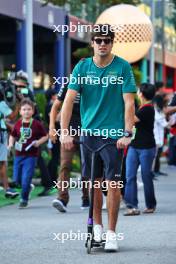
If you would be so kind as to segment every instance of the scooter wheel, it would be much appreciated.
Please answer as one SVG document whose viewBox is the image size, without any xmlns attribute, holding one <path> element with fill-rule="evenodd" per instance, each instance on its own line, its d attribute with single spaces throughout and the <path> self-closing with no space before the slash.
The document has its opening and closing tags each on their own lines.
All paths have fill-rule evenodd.
<svg viewBox="0 0 176 264">
<path fill-rule="evenodd" d="M 91 252 L 92 245 L 92 241 L 89 239 L 87 242 L 87 254 L 90 254 Z"/>
</svg>

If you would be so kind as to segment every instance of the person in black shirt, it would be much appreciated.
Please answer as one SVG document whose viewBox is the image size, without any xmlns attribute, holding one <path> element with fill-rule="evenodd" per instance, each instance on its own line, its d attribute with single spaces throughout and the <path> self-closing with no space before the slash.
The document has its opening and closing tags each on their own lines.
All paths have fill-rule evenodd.
<svg viewBox="0 0 176 264">
<path fill-rule="evenodd" d="M 69 182 L 69 174 L 71 170 L 72 160 L 74 155 L 76 151 L 79 151 L 79 147 L 75 145 L 71 150 L 68 150 L 61 146 L 60 161 L 60 169 L 58 181 L 59 183 L 57 187 L 58 187 L 59 191 L 57 199 L 54 199 L 52 204 L 55 208 L 61 212 L 66 212 L 67 208 L 66 207 L 69 201 L 69 196 L 68 189 L 65 184 L 67 182 Z M 54 103 L 51 110 L 50 117 L 50 124 L 49 128 L 50 130 L 49 135 L 52 142 L 55 142 L 57 138 L 55 128 L 55 122 L 58 111 L 61 107 L 61 105 L 64 100 L 67 91 L 67 87 L 63 87 L 65 88 L 61 88 L 58 94 L 57 99 Z M 70 129 L 74 129 L 76 131 L 81 128 L 80 107 L 80 94 L 78 94 L 75 99 L 73 109 L 73 111 L 70 123 Z M 81 209 L 85 209 L 85 208 L 89 207 L 88 189 L 84 183 L 83 181 L 82 187 L 83 185 L 83 189 L 82 204 Z M 75 136 L 74 139 L 79 139 L 78 136 Z M 64 183 L 64 188 L 62 188 L 62 183 Z"/>
<path fill-rule="evenodd" d="M 168 107 L 171 107 L 169 108 L 173 109 L 171 117 L 170 117 L 172 125 L 171 124 L 170 133 L 169 147 L 168 160 L 168 164 L 174 166 L 176 166 L 176 95 L 175 93 Z"/>
<path fill-rule="evenodd" d="M 152 171 L 152 165 L 155 155 L 155 142 L 153 130 L 154 126 L 154 116 L 155 114 L 153 104 L 152 106 L 151 101 L 155 93 L 155 89 L 154 85 L 150 84 L 144 83 L 139 88 L 138 96 L 141 102 L 141 107 L 137 110 L 135 118 L 135 128 L 136 130 L 134 138 L 132 141 L 128 150 L 126 161 L 126 179 L 127 181 L 125 189 L 125 201 L 128 208 L 124 215 L 126 216 L 135 215 L 139 215 L 137 193 L 137 171 L 140 164 L 141 168 L 142 179 L 144 186 L 144 194 L 145 198 L 146 208 L 142 213 L 154 213 L 156 206 L 156 201 L 154 191 L 154 187 L 153 183 L 151 169 Z"/>
</svg>

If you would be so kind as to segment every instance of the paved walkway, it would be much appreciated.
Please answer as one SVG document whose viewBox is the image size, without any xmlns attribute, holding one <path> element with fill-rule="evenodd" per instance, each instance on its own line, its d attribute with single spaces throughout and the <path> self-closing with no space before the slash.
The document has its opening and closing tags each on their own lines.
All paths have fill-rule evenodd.
<svg viewBox="0 0 176 264">
<path fill-rule="evenodd" d="M 158 203 L 157 212 L 152 215 L 143 215 L 132 217 L 123 217 L 123 210 L 120 210 L 118 232 L 124 234 L 124 240 L 119 241 L 120 251 L 117 253 L 105 253 L 102 249 L 94 250 L 91 255 L 87 255 L 84 245 L 84 241 L 78 240 L 73 241 L 69 240 L 62 244 L 53 233 L 74 232 L 86 232 L 87 211 L 80 210 L 80 198 L 81 194 L 79 190 L 71 190 L 71 200 L 66 214 L 61 214 L 51 207 L 52 196 L 36 199 L 31 201 L 31 206 L 25 210 L 19 210 L 16 205 L 4 207 L 0 209 L 0 243 L 1 247 L 0 254 L 0 263 L 5 264 L 22 264 L 71 264 L 106 263 L 131 264 L 135 263 L 150 264 L 176 264 L 176 170 L 165 168 L 169 175 L 168 177 L 161 176 L 158 181 L 155 181 L 156 193 Z M 143 192 L 141 188 L 139 197 L 140 203 L 140 209 L 144 208 Z M 104 212 L 104 224 L 106 229 L 107 219 L 107 213 Z"/>
</svg>

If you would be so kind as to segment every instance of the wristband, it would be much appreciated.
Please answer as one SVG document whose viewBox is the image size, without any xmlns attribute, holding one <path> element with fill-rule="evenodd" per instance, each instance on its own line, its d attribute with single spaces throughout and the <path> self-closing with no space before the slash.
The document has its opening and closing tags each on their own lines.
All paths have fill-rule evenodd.
<svg viewBox="0 0 176 264">
<path fill-rule="evenodd" d="M 125 130 L 124 133 L 124 137 L 129 138 L 131 138 L 133 135 L 134 134 L 130 131 Z"/>
</svg>

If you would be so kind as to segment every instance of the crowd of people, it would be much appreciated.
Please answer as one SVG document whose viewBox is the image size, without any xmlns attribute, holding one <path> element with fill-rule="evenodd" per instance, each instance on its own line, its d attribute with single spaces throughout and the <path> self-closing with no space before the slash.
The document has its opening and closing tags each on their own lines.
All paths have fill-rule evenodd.
<svg viewBox="0 0 176 264">
<path fill-rule="evenodd" d="M 122 137 L 112 135 L 105 139 L 101 136 L 81 135 L 81 140 L 93 148 L 97 148 L 106 142 L 112 144 L 117 143 L 116 148 L 110 146 L 102 150 L 96 157 L 95 178 L 99 182 L 108 181 L 108 191 L 104 192 L 107 197 L 107 205 L 109 216 L 106 250 L 117 250 L 117 245 L 112 239 L 116 226 L 120 199 L 125 201 L 126 209 L 124 216 L 139 215 L 137 192 L 137 173 L 140 165 L 142 179 L 144 186 L 144 194 L 146 207 L 143 213 L 154 213 L 157 205 L 153 180 L 157 180 L 160 175 L 167 176 L 160 169 L 160 158 L 163 152 L 163 147 L 166 143 L 166 138 L 170 138 L 167 143 L 169 146 L 167 156 L 169 165 L 176 166 L 176 95 L 170 96 L 163 91 L 163 83 L 159 82 L 155 84 L 142 83 L 137 91 L 130 65 L 124 60 L 111 54 L 114 37 L 114 33 L 110 31 L 106 36 L 101 32 L 93 32 L 91 43 L 94 53 L 94 57 L 81 60 L 74 68 L 73 75 L 76 79 L 77 75 L 85 76 L 91 73 L 99 77 L 110 76 L 114 73 L 123 77 L 122 90 L 116 88 L 117 84 L 111 83 L 108 88 L 95 83 L 85 84 L 84 88 L 79 84 L 68 84 L 68 87 L 61 88 L 58 95 L 54 89 L 50 89 L 46 94 L 47 102 L 45 127 L 39 115 L 33 94 L 30 90 L 23 92 L 28 86 L 27 76 L 23 72 L 17 73 L 14 83 L 20 95 L 14 109 L 9 107 L 0 93 L 0 172 L 6 198 L 14 198 L 19 195 L 15 188 L 10 188 L 7 177 L 8 161 L 8 153 L 15 147 L 12 182 L 14 187 L 21 186 L 20 203 L 18 208 L 27 208 L 29 197 L 32 187 L 32 179 L 37 163 L 40 169 L 44 189 L 40 195 L 48 195 L 55 182 L 69 182 L 73 156 L 76 152 L 81 156 L 83 186 L 82 191 L 82 201 L 81 208 L 88 208 L 90 204 L 89 197 L 89 189 L 85 182 L 90 178 L 91 159 L 90 154 L 83 145 L 75 145 L 70 135 L 65 136 L 62 132 L 71 128 L 76 130 L 80 127 L 93 130 L 99 128 L 101 133 L 105 127 L 109 131 L 115 129 L 120 130 L 125 127 Z M 94 232 L 95 240 L 100 241 L 103 228 L 101 212 L 102 204 L 102 191 L 100 187 L 94 193 L 94 217 L 95 221 Z M 52 206 L 61 212 L 66 212 L 69 199 L 69 188 L 61 184 L 58 187 L 58 196 L 53 201 Z M 48 142 L 51 159 L 47 165 L 41 155 L 41 145 Z M 120 173 L 124 183 L 121 191 L 114 189 L 109 185 L 113 181 L 118 182 Z M 60 142 L 56 132 L 61 129 Z M 76 135 L 73 140 L 78 140 L 80 136 Z M 60 164 L 59 173 L 57 171 Z"/>
</svg>

